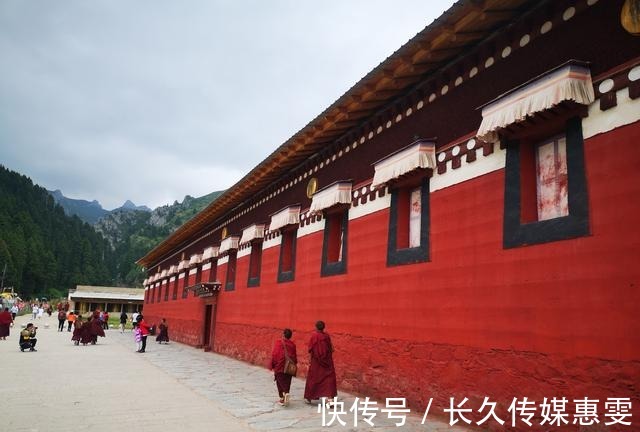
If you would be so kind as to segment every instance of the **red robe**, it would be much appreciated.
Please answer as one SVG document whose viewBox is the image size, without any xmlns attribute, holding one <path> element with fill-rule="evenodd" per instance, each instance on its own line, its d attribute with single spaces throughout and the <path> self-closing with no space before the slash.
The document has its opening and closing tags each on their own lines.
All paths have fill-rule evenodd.
<svg viewBox="0 0 640 432">
<path fill-rule="evenodd" d="M 304 398 L 310 400 L 317 400 L 323 397 L 332 398 L 337 396 L 337 387 L 335 370 L 332 356 L 333 348 L 329 335 L 320 331 L 316 331 L 311 337 L 309 342 L 310 364 L 305 387 Z"/>
<path fill-rule="evenodd" d="M 0 313 L 0 337 L 6 337 L 10 335 L 10 325 L 13 321 L 11 313 L 8 311 L 3 311 L 1 312 Z"/>
<path fill-rule="evenodd" d="M 286 344 L 287 354 L 292 361 L 297 364 L 297 360 L 296 347 L 294 343 L 290 340 L 284 339 L 275 342 L 272 353 L 271 368 L 275 373 L 284 373 L 285 357 L 283 346 L 283 343 Z"/>
<path fill-rule="evenodd" d="M 290 389 L 292 378 L 292 376 L 284 373 L 285 359 L 285 354 L 284 347 L 286 346 L 287 355 L 293 362 L 297 364 L 296 345 L 290 340 L 283 338 L 275 343 L 272 353 L 271 368 L 274 372 L 274 380 L 276 381 L 279 397 L 282 399 L 285 393 L 290 393 Z"/>
<path fill-rule="evenodd" d="M 169 342 L 168 331 L 168 326 L 162 323 L 159 326 L 159 333 L 156 338 L 157 343 L 158 342 Z"/>
<path fill-rule="evenodd" d="M 80 342 L 82 338 L 82 328 L 84 323 L 81 322 L 76 319 L 75 323 L 74 324 L 74 329 L 71 340 L 74 341 Z"/>
</svg>

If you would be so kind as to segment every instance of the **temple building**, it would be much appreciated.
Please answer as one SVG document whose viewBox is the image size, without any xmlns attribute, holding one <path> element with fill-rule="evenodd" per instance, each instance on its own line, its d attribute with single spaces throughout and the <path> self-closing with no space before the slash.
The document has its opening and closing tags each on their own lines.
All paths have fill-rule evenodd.
<svg viewBox="0 0 640 432">
<path fill-rule="evenodd" d="M 97 309 L 111 313 L 120 313 L 123 311 L 129 314 L 142 310 L 145 291 L 139 288 L 115 287 L 77 285 L 75 289 L 70 289 L 68 295 L 68 300 L 71 310 L 81 314 L 86 314 Z"/>
<path fill-rule="evenodd" d="M 637 422 L 640 386 L 640 36 L 628 24 L 639 20 L 628 0 L 461 0 L 390 56 L 207 207 L 138 261 L 146 268 L 144 311 L 149 323 L 166 317 L 175 340 L 263 366 L 283 328 L 291 327 L 300 352 L 300 372 L 306 372 L 306 343 L 317 319 L 324 320 L 333 340 L 339 389 L 377 398 L 405 397 L 410 407 L 423 412 L 430 398 L 441 413 L 452 398 L 477 412 L 486 397 L 497 403 L 503 420 L 514 397 L 540 401 L 554 397 L 598 399 L 601 413 L 608 398 L 631 398 Z"/>
</svg>

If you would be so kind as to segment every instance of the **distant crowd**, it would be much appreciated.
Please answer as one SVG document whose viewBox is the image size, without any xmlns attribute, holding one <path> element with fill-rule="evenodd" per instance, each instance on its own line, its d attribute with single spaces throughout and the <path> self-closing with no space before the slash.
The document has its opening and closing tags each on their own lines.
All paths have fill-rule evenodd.
<svg viewBox="0 0 640 432">
<path fill-rule="evenodd" d="M 308 349 L 310 360 L 303 401 L 310 403 L 314 400 L 331 401 L 337 396 L 336 376 L 333 361 L 334 348 L 329 335 L 324 331 L 325 325 L 324 321 L 316 321 L 315 330 L 308 343 Z M 105 330 L 109 329 L 109 313 L 98 309 L 93 311 L 86 320 L 80 315 L 69 309 L 69 303 L 57 305 L 58 332 L 66 331 L 73 332 L 71 339 L 75 345 L 95 345 L 99 337 L 106 337 Z M 284 406 L 289 405 L 291 380 L 297 373 L 297 355 L 295 342 L 291 341 L 292 330 L 285 328 L 281 338 L 274 344 L 269 368 L 273 371 L 279 398 L 278 403 Z M 148 336 L 156 333 L 156 328 L 145 321 L 142 314 L 134 312 L 131 318 L 133 336 L 136 344 L 136 352 L 143 354 L 146 350 Z M 11 309 L 7 308 L 0 312 L 0 340 L 6 340 L 19 309 L 15 304 Z M 37 326 L 30 322 L 20 334 L 20 350 L 35 351 Z M 167 321 L 163 318 L 157 329 L 156 343 L 169 343 L 168 325 Z M 32 304 L 34 320 L 42 318 L 45 310 L 50 311 L 49 305 Z M 119 331 L 124 334 L 129 317 L 123 310 L 120 315 Z"/>
</svg>

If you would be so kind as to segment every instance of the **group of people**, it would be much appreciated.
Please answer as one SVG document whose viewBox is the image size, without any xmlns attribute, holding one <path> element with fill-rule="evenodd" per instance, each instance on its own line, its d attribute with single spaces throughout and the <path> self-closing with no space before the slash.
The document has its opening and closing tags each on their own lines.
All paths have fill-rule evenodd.
<svg viewBox="0 0 640 432">
<path fill-rule="evenodd" d="M 76 314 L 72 311 L 66 312 L 61 308 L 58 312 L 58 320 L 59 324 L 58 327 L 58 331 L 60 332 L 64 331 L 65 323 L 67 323 L 67 331 L 71 333 L 71 329 L 75 322 L 77 318 Z"/>
<path fill-rule="evenodd" d="M 315 329 L 308 343 L 310 361 L 304 393 L 304 401 L 309 404 L 314 400 L 325 398 L 332 400 L 337 394 L 337 386 L 335 369 L 333 361 L 333 347 L 330 336 L 325 332 L 325 323 L 317 320 Z M 275 343 L 272 353 L 270 368 L 273 371 L 279 398 L 278 403 L 283 406 L 289 405 L 291 384 L 296 368 L 291 369 L 287 363 L 298 364 L 296 345 L 291 339 L 293 332 L 287 327 L 283 332 L 282 338 Z M 72 310 L 66 314 L 63 308 L 58 312 L 59 326 L 58 331 L 64 331 L 64 322 L 68 321 L 68 332 L 74 324 L 72 340 L 75 345 L 96 344 L 98 336 L 105 337 L 104 321 L 100 319 L 100 311 L 94 311 L 90 318 L 83 322 L 82 315 L 75 315 Z M 152 332 L 152 326 L 145 321 L 143 315 L 136 312 L 133 318 L 133 332 L 138 354 L 146 351 L 147 338 Z M 35 351 L 37 327 L 30 322 L 20 334 L 20 350 Z M 6 307 L 0 314 L 0 340 L 6 340 L 15 317 Z M 169 343 L 168 326 L 164 317 L 158 327 L 159 332 L 155 340 L 159 343 Z M 120 318 L 120 329 L 123 333 L 127 320 L 127 314 L 123 311 Z"/>
<path fill-rule="evenodd" d="M 133 324 L 134 340 L 136 343 L 136 352 L 143 353 L 146 351 L 147 337 L 151 334 L 155 333 L 155 329 L 154 326 L 148 324 L 144 319 L 143 314 L 137 314 L 135 321 Z M 158 327 L 159 332 L 156 338 L 156 342 L 160 343 L 169 343 L 168 326 L 165 318 L 162 318 L 162 320 Z"/>
<path fill-rule="evenodd" d="M 320 400 L 324 398 L 331 400 L 337 395 L 337 386 L 333 355 L 334 349 L 329 335 L 324 330 L 326 324 L 322 321 L 316 321 L 315 330 L 308 343 L 308 350 L 310 357 L 310 361 L 304 393 L 304 401 L 309 404 L 314 400 Z M 278 403 L 283 406 L 288 406 L 290 398 L 290 388 L 293 375 L 287 367 L 287 363 L 297 364 L 296 344 L 291 340 L 292 334 L 291 329 L 285 328 L 281 339 L 274 344 L 271 361 L 271 370 L 273 370 L 279 397 Z"/>
<path fill-rule="evenodd" d="M 34 324 L 30 323 L 20 332 L 19 342 L 19 346 L 22 352 L 26 349 L 30 351 L 36 351 L 35 346 L 37 342 L 36 336 L 37 328 Z M 0 313 L 0 340 L 6 340 L 6 338 L 10 336 L 10 329 L 14 322 L 17 313 L 17 309 L 15 312 L 6 307 Z"/>
<path fill-rule="evenodd" d="M 92 313 L 88 320 L 83 322 L 82 316 L 78 315 L 75 317 L 73 334 L 71 339 L 75 345 L 83 344 L 84 345 L 90 344 L 95 345 L 98 337 L 105 337 L 104 326 L 103 322 L 100 318 L 100 311 L 97 310 Z"/>
</svg>

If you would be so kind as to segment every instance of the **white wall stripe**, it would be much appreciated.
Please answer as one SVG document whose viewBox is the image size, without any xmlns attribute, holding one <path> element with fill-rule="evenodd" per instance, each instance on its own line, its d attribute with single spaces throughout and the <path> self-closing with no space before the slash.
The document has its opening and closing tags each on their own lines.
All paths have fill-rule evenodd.
<svg viewBox="0 0 640 432">
<path fill-rule="evenodd" d="M 602 112 L 599 107 L 600 106 L 599 99 L 589 106 L 589 116 L 582 121 L 584 139 L 592 137 L 601 133 L 607 132 L 619 127 L 636 122 L 640 120 L 640 98 L 633 100 L 628 97 L 628 88 L 623 88 L 616 92 L 617 106 Z"/>
</svg>

